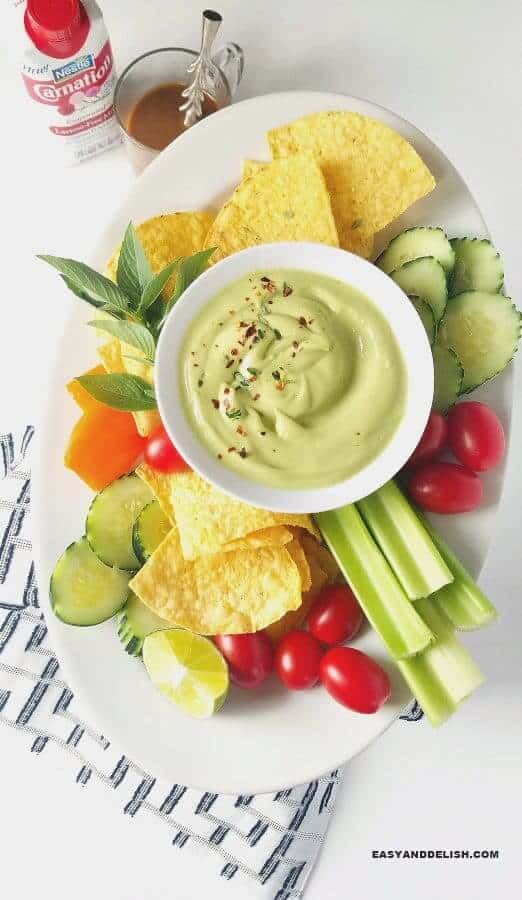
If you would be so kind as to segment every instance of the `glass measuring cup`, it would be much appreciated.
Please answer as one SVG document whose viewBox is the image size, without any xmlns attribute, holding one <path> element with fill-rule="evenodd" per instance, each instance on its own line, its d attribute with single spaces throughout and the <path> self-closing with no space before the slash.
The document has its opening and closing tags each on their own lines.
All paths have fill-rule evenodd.
<svg viewBox="0 0 522 900">
<path fill-rule="evenodd" d="M 161 151 L 153 149 L 142 143 L 129 133 L 129 122 L 131 115 L 139 100 L 150 91 L 161 86 L 174 83 L 186 85 L 191 77 L 187 72 L 188 67 L 198 55 L 195 51 L 178 47 L 166 47 L 150 51 L 138 57 L 127 66 L 120 76 L 116 85 L 114 97 L 115 114 L 123 134 L 128 155 L 135 172 L 139 174 Z M 223 47 L 213 56 L 213 60 L 219 71 L 219 78 L 214 86 L 214 94 L 212 98 L 219 109 L 229 105 L 242 77 L 244 65 L 243 51 L 237 44 L 229 43 Z"/>
</svg>

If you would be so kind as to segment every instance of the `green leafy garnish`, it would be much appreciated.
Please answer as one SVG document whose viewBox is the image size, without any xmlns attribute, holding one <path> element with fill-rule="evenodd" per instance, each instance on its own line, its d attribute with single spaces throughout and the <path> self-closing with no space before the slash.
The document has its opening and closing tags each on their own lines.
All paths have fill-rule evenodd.
<svg viewBox="0 0 522 900">
<path fill-rule="evenodd" d="M 125 373 L 113 373 L 111 374 L 103 374 L 83 375 L 76 379 L 85 390 L 98 401 L 121 411 L 133 412 L 156 409 L 157 405 L 154 392 L 154 387 L 142 378 L 138 376 Z"/>
<path fill-rule="evenodd" d="M 145 287 L 153 278 L 153 273 L 144 251 L 131 221 L 127 227 L 119 254 L 117 269 L 117 284 L 130 299 L 136 309 L 139 304 Z"/>
<path fill-rule="evenodd" d="M 126 312 L 129 308 L 129 299 L 119 286 L 112 281 L 85 264 L 72 259 L 39 254 L 38 258 L 48 263 L 61 273 L 68 287 L 79 296 L 84 297 L 95 306 L 114 309 L 120 312 Z"/>
<path fill-rule="evenodd" d="M 125 359 L 133 359 L 146 365 L 153 365 L 157 338 L 172 307 L 184 291 L 205 269 L 215 248 L 201 251 L 187 258 L 180 257 L 172 261 L 158 273 L 153 273 L 140 240 L 131 222 L 126 229 L 118 260 L 116 283 L 83 263 L 72 259 L 45 255 L 38 257 L 57 269 L 68 288 L 78 297 L 96 308 L 108 313 L 112 318 L 93 320 L 88 324 L 106 332 L 123 343 L 135 348 L 142 356 L 123 355 Z M 108 406 L 125 411 L 134 412 L 157 408 L 153 386 L 140 377 L 124 372 L 102 375 L 81 376 L 76 380 L 95 398 Z M 177 267 L 179 268 L 174 291 L 166 301 L 161 294 Z M 245 379 L 244 386 L 249 386 Z"/>
<path fill-rule="evenodd" d="M 90 321 L 88 324 L 101 330 L 106 332 L 124 343 L 134 347 L 142 352 L 147 360 L 153 361 L 155 350 L 155 342 L 153 336 L 147 327 L 139 323 L 124 321 L 116 321 L 108 319 Z"/>
<path fill-rule="evenodd" d="M 247 367 L 247 370 L 251 375 L 256 376 L 259 374 L 259 370 L 257 368 L 251 367 Z"/>
<path fill-rule="evenodd" d="M 242 410 L 238 408 L 234 408 L 232 409 L 226 410 L 226 416 L 231 419 L 237 419 L 241 417 L 242 415 Z"/>
<path fill-rule="evenodd" d="M 250 384 L 249 382 L 238 369 L 233 374 L 234 379 L 240 387 L 245 388 L 249 388 Z"/>
</svg>

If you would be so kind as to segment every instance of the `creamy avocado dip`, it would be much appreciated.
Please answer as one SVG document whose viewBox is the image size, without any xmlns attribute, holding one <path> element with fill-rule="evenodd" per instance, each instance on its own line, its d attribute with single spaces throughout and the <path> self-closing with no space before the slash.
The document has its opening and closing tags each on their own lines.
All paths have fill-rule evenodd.
<svg viewBox="0 0 522 900">
<path fill-rule="evenodd" d="M 369 298 L 344 282 L 310 271 L 278 269 L 248 275 L 229 285 L 207 303 L 190 324 L 180 355 L 181 396 L 192 428 L 211 453 L 226 466 L 253 480 L 278 488 L 311 488 L 335 484 L 360 470 L 381 452 L 396 430 L 404 411 L 407 389 L 406 371 L 398 344 L 386 320 Z"/>
</svg>

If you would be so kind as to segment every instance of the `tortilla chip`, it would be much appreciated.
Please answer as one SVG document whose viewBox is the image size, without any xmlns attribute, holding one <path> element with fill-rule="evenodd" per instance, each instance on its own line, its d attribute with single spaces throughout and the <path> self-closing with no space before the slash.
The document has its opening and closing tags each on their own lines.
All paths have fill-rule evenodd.
<svg viewBox="0 0 522 900">
<path fill-rule="evenodd" d="M 174 526 L 176 523 L 174 511 L 171 500 L 171 486 L 172 480 L 175 476 L 160 473 L 156 471 L 146 463 L 141 463 L 136 469 L 136 474 L 145 482 L 160 504 L 162 510 Z"/>
<path fill-rule="evenodd" d="M 294 535 L 294 539 L 288 544 L 287 549 L 295 563 L 299 572 L 301 583 L 301 591 L 305 592 L 309 590 L 312 583 L 311 578 L 310 567 L 308 561 L 298 537 Z"/>
<path fill-rule="evenodd" d="M 400 215 L 417 200 L 434 189 L 435 181 L 431 173 L 414 149 L 401 135 L 379 121 L 352 112 L 330 111 L 311 115 L 298 119 L 289 125 L 270 131 L 267 136 L 273 158 L 278 159 L 304 152 L 311 153 L 320 165 L 330 194 L 341 246 L 355 252 L 376 232 L 382 229 Z"/>
<path fill-rule="evenodd" d="M 152 269 L 155 274 L 179 256 L 190 256 L 203 248 L 205 237 L 213 222 L 213 215 L 206 212 L 175 212 L 154 217 L 146 220 L 136 227 L 136 231 Z M 105 275 L 115 281 L 120 248 L 117 247 L 105 268 Z M 164 289 L 166 297 L 174 290 L 176 274 L 174 274 Z"/>
<path fill-rule="evenodd" d="M 282 637 L 290 631 L 301 627 L 304 623 L 317 596 L 324 585 L 327 581 L 327 577 L 324 571 L 320 567 L 314 557 L 309 557 L 308 561 L 310 576 L 310 588 L 302 596 L 302 602 L 298 609 L 288 612 L 278 620 L 267 627 L 266 632 L 275 646 Z"/>
<path fill-rule="evenodd" d="M 252 160 L 243 160 L 242 164 L 241 173 L 243 179 L 255 174 L 256 174 L 271 163 Z"/>
<path fill-rule="evenodd" d="M 302 533 L 300 539 L 306 556 L 310 564 L 314 559 L 326 575 L 329 582 L 335 582 L 343 579 L 338 565 L 330 551 L 307 533 Z"/>
<path fill-rule="evenodd" d="M 188 628 L 200 634 L 249 633 L 262 629 L 289 610 L 296 609 L 301 603 L 300 578 L 297 568 L 290 555 L 284 547 L 274 547 L 214 554 L 194 561 L 186 561 L 183 556 L 178 530 L 175 526 L 130 583 L 130 587 L 146 605 L 170 624 Z"/>
<path fill-rule="evenodd" d="M 193 472 L 188 472 L 172 476 L 171 499 L 185 558 L 192 559 L 204 555 L 218 552 L 223 546 L 260 530 L 279 525 L 301 527 L 314 535 L 319 536 L 316 526 L 308 515 L 277 513 L 253 507 L 222 493 Z"/>
<path fill-rule="evenodd" d="M 120 373 L 125 371 L 122 358 L 121 349 L 121 344 L 119 340 L 113 339 L 97 347 L 97 352 L 106 371 L 110 373 Z"/>
<path fill-rule="evenodd" d="M 213 263 L 241 249 L 261 243 L 283 241 L 309 241 L 339 246 L 338 238 L 327 189 L 321 170 L 311 155 L 302 154 L 279 160 L 263 166 L 255 173 L 241 181 L 230 199 L 218 214 L 205 242 L 206 247 L 214 246 L 218 248 L 212 258 Z"/>
<path fill-rule="evenodd" d="M 282 546 L 287 545 L 289 552 L 293 541 L 293 537 L 290 530 L 281 525 L 277 525 L 255 531 L 242 538 L 230 542 L 222 546 L 222 552 L 229 552 L 232 550 L 247 550 L 256 549 L 268 546 Z M 297 562 L 291 553 L 292 557 L 297 564 Z"/>
</svg>

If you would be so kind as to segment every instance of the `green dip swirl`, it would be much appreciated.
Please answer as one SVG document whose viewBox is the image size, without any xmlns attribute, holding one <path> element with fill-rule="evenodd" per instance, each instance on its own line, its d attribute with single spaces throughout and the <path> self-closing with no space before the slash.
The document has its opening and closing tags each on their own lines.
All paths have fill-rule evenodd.
<svg viewBox="0 0 522 900">
<path fill-rule="evenodd" d="M 389 325 L 370 298 L 343 282 L 310 271 L 278 269 L 248 275 L 224 288 L 196 315 L 187 332 L 180 356 L 181 393 L 186 414 L 197 436 L 213 455 L 226 466 L 251 479 L 278 488 L 314 488 L 334 484 L 358 472 L 383 450 L 403 417 L 407 392 L 407 376 L 400 349 Z"/>
</svg>

